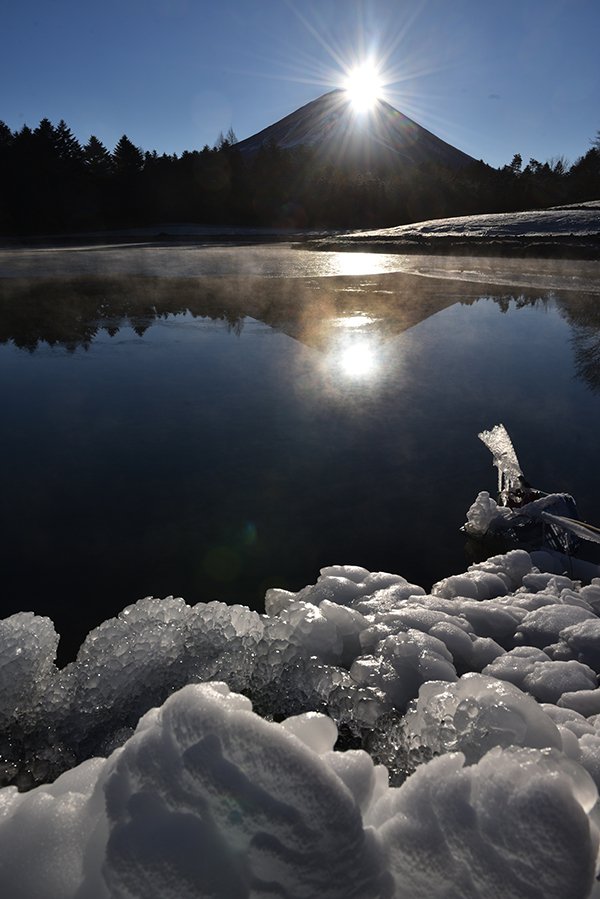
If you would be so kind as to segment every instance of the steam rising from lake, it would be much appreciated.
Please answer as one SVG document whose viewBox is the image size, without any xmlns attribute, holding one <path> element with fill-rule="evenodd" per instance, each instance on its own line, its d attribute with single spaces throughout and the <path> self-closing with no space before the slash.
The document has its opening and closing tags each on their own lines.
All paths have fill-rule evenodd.
<svg viewBox="0 0 600 899">
<path fill-rule="evenodd" d="M 394 272 L 402 272 L 496 285 L 515 285 L 543 290 L 563 289 L 600 292 L 600 264 L 596 262 L 546 259 L 525 260 L 506 258 L 492 259 L 464 256 L 459 257 L 375 252 L 346 252 L 303 250 L 300 244 L 280 244 L 253 246 L 215 246 L 214 238 L 209 244 L 178 245 L 175 236 L 170 245 L 148 241 L 56 247 L 0 249 L 0 278 L 91 275 L 98 276 L 137 275 L 172 277 L 258 276 L 272 278 L 295 278 L 349 276 L 359 277 Z"/>
</svg>

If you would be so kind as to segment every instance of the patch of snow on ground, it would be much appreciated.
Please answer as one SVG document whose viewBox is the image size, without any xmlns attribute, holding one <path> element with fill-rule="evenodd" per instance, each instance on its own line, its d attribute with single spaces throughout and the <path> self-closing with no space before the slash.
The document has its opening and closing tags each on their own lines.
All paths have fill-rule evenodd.
<svg viewBox="0 0 600 899">
<path fill-rule="evenodd" d="M 579 237 L 593 236 L 600 234 L 600 200 L 575 207 L 558 207 L 550 209 L 512 213 L 503 213 L 463 216 L 437 219 L 389 228 L 366 231 L 357 231 L 344 236 L 358 238 L 401 238 L 406 236 L 459 237 L 465 236 L 483 238 L 527 237 L 572 235 Z"/>
</svg>

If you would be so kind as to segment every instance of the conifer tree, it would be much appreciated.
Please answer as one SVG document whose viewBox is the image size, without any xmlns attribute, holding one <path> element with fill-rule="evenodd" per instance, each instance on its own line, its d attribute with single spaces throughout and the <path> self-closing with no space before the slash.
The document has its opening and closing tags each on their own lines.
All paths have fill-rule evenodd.
<svg viewBox="0 0 600 899">
<path fill-rule="evenodd" d="M 136 147 L 124 133 L 115 147 L 112 156 L 116 172 L 120 175 L 130 176 L 142 171 L 144 163 L 144 156 L 142 150 Z"/>
<path fill-rule="evenodd" d="M 114 170 L 114 166 L 112 157 L 109 151 L 95 135 L 91 135 L 87 143 L 83 149 L 83 159 L 86 170 L 92 175 L 96 177 L 108 177 Z"/>
<path fill-rule="evenodd" d="M 83 150 L 79 142 L 75 137 L 65 121 L 61 119 L 55 130 L 55 139 L 58 156 L 62 162 L 72 166 L 76 166 L 83 162 Z"/>
<path fill-rule="evenodd" d="M 112 155 L 115 170 L 114 183 L 116 190 L 113 194 L 115 201 L 114 207 L 117 218 L 117 223 L 123 225 L 134 225 L 146 219 L 148 191 L 143 179 L 144 165 L 144 153 L 130 141 L 128 137 L 124 134 L 118 142 Z"/>
<path fill-rule="evenodd" d="M 48 118 L 43 118 L 32 133 L 32 139 L 31 146 L 39 164 L 44 167 L 48 167 L 57 161 L 58 157 L 57 135 L 54 127 Z"/>
<path fill-rule="evenodd" d="M 14 136 L 12 132 L 5 122 L 0 120 L 0 148 L 6 148 L 12 145 L 14 140 Z"/>
</svg>

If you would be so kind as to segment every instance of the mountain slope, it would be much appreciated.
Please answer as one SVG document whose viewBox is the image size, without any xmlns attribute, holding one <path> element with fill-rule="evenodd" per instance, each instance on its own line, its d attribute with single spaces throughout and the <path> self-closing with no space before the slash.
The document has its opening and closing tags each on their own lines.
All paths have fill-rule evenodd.
<svg viewBox="0 0 600 899">
<path fill-rule="evenodd" d="M 245 155 L 253 155 L 262 147 L 274 144 L 283 149 L 305 146 L 313 148 L 320 155 L 339 161 L 347 160 L 361 164 L 389 165 L 400 162 L 410 165 L 433 162 L 456 168 L 475 162 L 473 158 L 440 139 L 383 100 L 378 100 L 369 112 L 359 114 L 354 111 L 345 90 L 334 90 L 309 103 L 275 123 L 237 144 L 237 148 Z"/>
</svg>

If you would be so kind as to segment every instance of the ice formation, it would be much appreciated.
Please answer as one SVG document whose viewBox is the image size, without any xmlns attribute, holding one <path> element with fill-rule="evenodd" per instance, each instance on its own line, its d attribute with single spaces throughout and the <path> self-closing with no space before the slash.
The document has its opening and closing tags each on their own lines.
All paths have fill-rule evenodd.
<svg viewBox="0 0 600 899">
<path fill-rule="evenodd" d="M 74 663 L 59 671 L 54 662 L 58 638 L 50 621 L 24 612 L 0 622 L 0 790 L 0 894 L 22 899 L 42 894 L 49 899 L 113 899 L 140 897 L 383 897 L 596 897 L 600 770 L 600 578 L 587 585 L 536 570 L 528 553 L 516 549 L 437 583 L 429 594 L 397 575 L 347 565 L 324 568 L 316 583 L 296 593 L 268 590 L 264 614 L 216 602 L 189 607 L 182 599 L 143 599 L 89 634 Z"/>
</svg>

